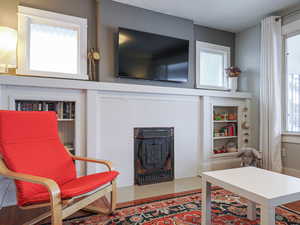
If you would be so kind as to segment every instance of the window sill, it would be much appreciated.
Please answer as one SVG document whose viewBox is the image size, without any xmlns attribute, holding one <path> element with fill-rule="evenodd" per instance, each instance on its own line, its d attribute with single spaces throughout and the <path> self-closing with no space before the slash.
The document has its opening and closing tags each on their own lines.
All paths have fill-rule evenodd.
<svg viewBox="0 0 300 225">
<path fill-rule="evenodd" d="M 300 133 L 292 132 L 283 132 L 282 135 L 282 143 L 287 143 L 300 144 Z"/>
<path fill-rule="evenodd" d="M 88 75 L 82 74 L 71 74 L 55 72 L 51 72 L 35 71 L 25 71 L 18 69 L 17 71 L 17 75 L 31 76 L 36 77 L 40 77 L 55 78 L 72 79 L 83 80 L 87 80 L 89 79 Z"/>
<path fill-rule="evenodd" d="M 201 85 L 197 85 L 196 89 L 208 90 L 221 91 L 230 91 L 232 90 L 226 87 L 210 86 Z"/>
</svg>

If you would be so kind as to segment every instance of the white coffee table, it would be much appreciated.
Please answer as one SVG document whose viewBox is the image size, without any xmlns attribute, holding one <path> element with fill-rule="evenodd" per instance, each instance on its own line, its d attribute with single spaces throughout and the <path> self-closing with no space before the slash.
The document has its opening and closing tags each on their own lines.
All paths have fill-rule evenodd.
<svg viewBox="0 0 300 225">
<path fill-rule="evenodd" d="M 202 173 L 202 225 L 211 225 L 211 184 L 216 185 L 241 196 L 248 199 L 247 217 L 251 220 L 256 220 L 256 203 L 261 205 L 261 225 L 275 225 L 275 207 L 283 204 L 300 200 L 300 179 L 293 177 L 265 170 L 252 167 L 243 167 L 245 168 L 240 168 L 224 170 L 205 172 Z"/>
</svg>

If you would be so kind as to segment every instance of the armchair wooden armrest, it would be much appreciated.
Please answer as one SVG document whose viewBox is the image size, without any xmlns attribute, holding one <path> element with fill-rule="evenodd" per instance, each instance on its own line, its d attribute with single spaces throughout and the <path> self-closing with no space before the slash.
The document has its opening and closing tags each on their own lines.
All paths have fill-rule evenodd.
<svg viewBox="0 0 300 225">
<path fill-rule="evenodd" d="M 48 178 L 31 175 L 22 173 L 14 172 L 8 169 L 0 157 L 0 175 L 12 179 L 24 181 L 42 185 L 46 187 L 49 193 L 50 197 L 50 204 L 53 214 L 52 219 L 51 217 L 52 224 L 62 224 L 61 221 L 62 209 L 61 200 L 60 189 L 57 183 L 53 180 Z M 49 213 L 44 213 L 46 214 L 41 215 L 42 219 L 47 217 Z M 39 221 L 39 217 L 38 216 L 37 221 Z"/>
<path fill-rule="evenodd" d="M 46 187 L 52 196 L 59 196 L 60 194 L 60 189 L 56 182 L 55 181 L 48 178 L 47 178 L 36 176 L 21 173 L 11 172 L 13 171 L 9 171 L 7 172 L 2 174 L 1 172 L 0 174 L 2 175 L 9 178 L 13 179 L 20 180 L 33 183 L 40 184 Z"/>
<path fill-rule="evenodd" d="M 74 160 L 78 160 L 88 162 L 96 163 L 100 164 L 104 164 L 108 169 L 110 171 L 114 170 L 113 169 L 112 164 L 112 162 L 106 160 L 102 160 L 90 158 L 76 156 L 72 155 L 72 157 Z"/>
<path fill-rule="evenodd" d="M 8 169 L 0 157 L 0 175 L 8 178 L 13 179 L 20 180 L 33 183 L 40 184 L 46 187 L 48 190 L 50 194 L 52 200 L 58 198 L 58 196 L 60 200 L 60 189 L 57 183 L 53 180 L 48 178 L 31 175 L 22 173 L 15 172 Z"/>
</svg>

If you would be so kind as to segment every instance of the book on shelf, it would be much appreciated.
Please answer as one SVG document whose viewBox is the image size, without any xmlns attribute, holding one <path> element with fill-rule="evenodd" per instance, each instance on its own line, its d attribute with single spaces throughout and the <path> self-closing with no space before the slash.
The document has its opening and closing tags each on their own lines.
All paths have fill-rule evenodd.
<svg viewBox="0 0 300 225">
<path fill-rule="evenodd" d="M 237 136 L 237 131 L 236 124 L 232 123 L 233 124 L 230 124 L 226 126 L 214 131 L 214 137 L 233 136 Z"/>
<path fill-rule="evenodd" d="M 75 103 L 73 102 L 47 101 L 39 101 L 17 100 L 15 104 L 17 105 L 15 106 L 17 111 L 55 111 L 57 115 L 58 119 L 74 119 L 75 117 Z"/>
</svg>

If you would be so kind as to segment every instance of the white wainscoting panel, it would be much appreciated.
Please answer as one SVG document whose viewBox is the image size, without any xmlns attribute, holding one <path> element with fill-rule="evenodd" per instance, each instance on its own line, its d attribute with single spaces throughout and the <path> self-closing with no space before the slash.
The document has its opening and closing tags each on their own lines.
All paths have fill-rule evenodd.
<svg viewBox="0 0 300 225">
<path fill-rule="evenodd" d="M 119 170 L 121 174 L 118 180 L 118 186 L 128 186 L 134 184 L 134 127 L 175 127 L 174 137 L 175 169 L 175 178 L 179 178 L 196 176 L 200 165 L 200 107 L 200 98 L 193 96 L 176 96 L 158 95 L 136 94 L 100 93 L 98 100 L 99 109 L 99 122 L 100 132 L 97 138 L 100 147 L 99 158 L 109 159 L 114 163 L 114 167 Z"/>
</svg>

